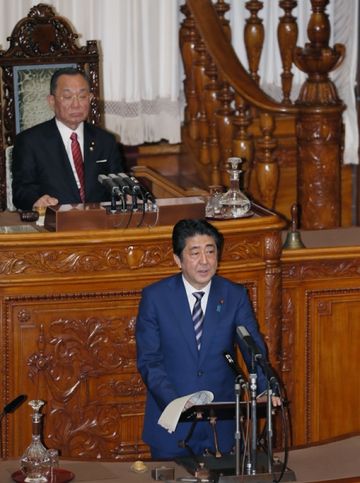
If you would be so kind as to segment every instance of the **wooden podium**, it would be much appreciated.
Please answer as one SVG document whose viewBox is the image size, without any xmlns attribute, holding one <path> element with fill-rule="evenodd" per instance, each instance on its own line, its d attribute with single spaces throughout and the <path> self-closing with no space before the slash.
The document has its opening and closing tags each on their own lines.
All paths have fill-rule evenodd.
<svg viewBox="0 0 360 483">
<path fill-rule="evenodd" d="M 45 445 L 60 449 L 63 458 L 127 461 L 150 458 L 149 448 L 141 439 L 146 392 L 136 367 L 136 349 L 134 331 L 141 292 L 145 286 L 179 272 L 173 258 L 171 237 L 174 222 L 191 214 L 176 199 L 174 203 L 179 211 L 166 225 L 121 228 L 85 229 L 86 204 L 71 226 L 61 227 L 63 212 L 53 209 L 53 221 L 47 220 L 57 231 L 14 232 L 1 234 L 0 255 L 0 304 L 1 308 L 0 341 L 2 383 L 0 389 L 3 405 L 20 394 L 26 394 L 29 398 L 47 401 L 43 411 Z M 273 212 L 254 206 L 254 217 L 213 223 L 225 237 L 225 243 L 218 273 L 247 287 L 262 332 L 267 342 L 271 364 L 277 369 L 281 338 L 281 232 L 285 223 Z M 25 403 L 3 425 L 4 457 L 20 457 L 31 439 L 30 407 Z M 0 224 L 5 225 L 20 222 L 19 213 L 0 213 Z M 200 216 L 205 205 L 195 203 L 194 216 Z M 103 210 L 102 218 L 112 217 Z"/>
<path fill-rule="evenodd" d="M 45 216 L 45 228 L 50 231 L 97 230 L 111 229 L 116 228 L 121 229 L 139 227 L 149 227 L 161 225 L 168 225 L 175 224 L 180 218 L 204 218 L 205 214 L 205 202 L 203 197 L 191 197 L 158 199 L 155 205 L 146 205 L 146 211 L 141 204 L 135 211 L 129 206 L 126 211 L 116 210 L 110 210 L 110 203 L 97 203 L 57 205 L 53 207 L 48 207 Z"/>
</svg>

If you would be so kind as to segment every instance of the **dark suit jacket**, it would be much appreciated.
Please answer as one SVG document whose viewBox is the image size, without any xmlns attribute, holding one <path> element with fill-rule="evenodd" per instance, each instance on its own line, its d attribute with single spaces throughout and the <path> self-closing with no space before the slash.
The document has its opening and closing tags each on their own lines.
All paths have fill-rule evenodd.
<svg viewBox="0 0 360 483">
<path fill-rule="evenodd" d="M 190 423 L 179 423 L 175 432 L 170 434 L 157 423 L 164 408 L 174 399 L 201 390 L 208 390 L 214 393 L 214 401 L 235 401 L 235 377 L 222 352 L 229 351 L 234 357 L 234 345 L 238 343 L 236 329 L 240 324 L 246 326 L 259 348 L 265 353 L 264 343 L 258 330 L 246 289 L 240 285 L 218 276 L 213 277 L 206 310 L 200 352 L 196 347 L 193 323 L 181 273 L 146 287 L 143 291 L 136 326 L 137 360 L 138 368 L 148 391 L 147 396 L 143 435 L 144 441 L 158 450 L 162 449 L 168 454 L 179 455 L 178 441 L 185 438 L 189 430 Z M 208 422 L 198 423 L 190 442 L 195 453 L 200 454 L 204 448 L 214 448 L 213 436 Z M 220 450 L 227 452 L 235 445 L 234 438 L 235 430 L 234 421 L 223 421 L 217 423 Z M 260 392 L 266 388 L 266 381 L 262 372 L 258 369 L 258 388 Z M 252 362 L 248 351 L 240 346 L 244 358 L 249 368 Z"/>
<path fill-rule="evenodd" d="M 81 202 L 75 178 L 61 136 L 54 119 L 52 119 L 19 133 L 16 137 L 14 145 L 12 170 L 13 178 L 12 188 L 13 192 L 13 203 L 19 209 L 27 210 L 32 208 L 35 201 L 46 193 L 58 199 L 60 204 L 75 203 Z M 101 128 L 85 123 L 84 128 L 84 158 L 85 180 L 85 202 L 97 202 L 110 200 L 111 195 L 98 181 L 98 175 L 124 171 L 124 167 L 119 148 L 114 136 Z"/>
</svg>

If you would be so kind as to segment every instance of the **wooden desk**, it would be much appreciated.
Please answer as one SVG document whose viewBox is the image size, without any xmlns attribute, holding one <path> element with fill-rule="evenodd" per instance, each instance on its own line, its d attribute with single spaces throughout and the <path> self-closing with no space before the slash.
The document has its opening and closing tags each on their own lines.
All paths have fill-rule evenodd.
<svg viewBox="0 0 360 483">
<path fill-rule="evenodd" d="M 135 349 L 134 328 L 142 287 L 178 271 L 172 257 L 171 238 L 172 226 L 157 226 L 152 228 L 137 228 L 105 230 L 0 234 L 0 300 L 1 314 L 0 337 L 1 351 L 0 368 L 2 376 L 1 401 L 3 405 L 19 394 L 27 394 L 29 399 L 38 398 L 47 401 L 44 411 L 44 437 L 48 447 L 58 447 L 65 458 L 129 460 L 142 459 L 149 456 L 148 449 L 141 439 L 145 394 L 144 388 L 135 366 Z M 235 281 L 244 283 L 248 288 L 261 329 L 268 345 L 272 364 L 279 368 L 281 333 L 281 232 L 285 223 L 273 213 L 259 208 L 252 218 L 214 223 L 225 236 L 225 246 L 219 273 Z M 20 456 L 29 442 L 31 432 L 30 409 L 25 403 L 16 413 L 9 415 L 4 423 L 3 438 L 5 456 Z M 0 217 L 0 225 L 11 223 L 9 214 L 3 213 Z M 11 222 L 19 223 L 16 213 Z"/>
<path fill-rule="evenodd" d="M 164 466 L 175 469 L 175 479 L 181 477 L 190 476 L 184 468 L 172 462 L 146 462 L 146 471 L 142 473 L 135 473 L 131 468 L 131 463 L 101 462 L 62 461 L 60 461 L 60 467 L 70 471 L 75 474 L 74 483 L 78 482 L 89 483 L 147 483 L 156 481 L 151 476 L 152 469 Z M 19 460 L 8 460 L 6 461 L 0 461 L 0 479 L 1 483 L 9 483 L 14 481 L 10 476 L 19 469 Z"/>
</svg>

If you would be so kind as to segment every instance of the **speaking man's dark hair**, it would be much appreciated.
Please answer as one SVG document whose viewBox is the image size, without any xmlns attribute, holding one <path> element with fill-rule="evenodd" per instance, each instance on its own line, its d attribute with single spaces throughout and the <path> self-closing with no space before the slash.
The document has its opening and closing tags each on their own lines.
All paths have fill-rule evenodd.
<svg viewBox="0 0 360 483">
<path fill-rule="evenodd" d="M 173 252 L 181 259 L 183 250 L 186 243 L 186 239 L 198 235 L 207 235 L 213 238 L 217 247 L 218 257 L 220 258 L 223 245 L 223 235 L 210 223 L 203 219 L 183 219 L 176 223 L 173 229 L 172 238 Z"/>
</svg>

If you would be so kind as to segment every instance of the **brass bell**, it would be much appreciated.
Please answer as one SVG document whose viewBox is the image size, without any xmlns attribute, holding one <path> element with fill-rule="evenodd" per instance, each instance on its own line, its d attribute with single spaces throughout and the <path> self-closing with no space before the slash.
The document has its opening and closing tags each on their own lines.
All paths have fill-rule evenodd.
<svg viewBox="0 0 360 483">
<path fill-rule="evenodd" d="M 288 233 L 285 241 L 283 245 L 283 249 L 300 249 L 305 247 L 301 239 L 300 233 L 297 229 L 297 224 L 298 212 L 297 205 L 294 203 L 291 208 L 291 227 Z"/>
</svg>

